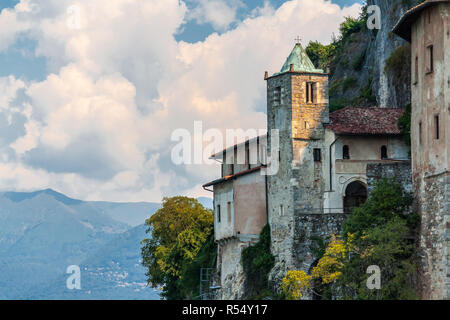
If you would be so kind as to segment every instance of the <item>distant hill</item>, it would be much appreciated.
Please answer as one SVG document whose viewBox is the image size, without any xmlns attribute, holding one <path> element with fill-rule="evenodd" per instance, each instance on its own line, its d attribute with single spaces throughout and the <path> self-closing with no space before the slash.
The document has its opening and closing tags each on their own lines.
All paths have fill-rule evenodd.
<svg viewBox="0 0 450 320">
<path fill-rule="evenodd" d="M 151 300 L 160 299 L 158 290 L 147 287 L 145 275 L 145 268 L 141 265 L 140 246 L 140 241 L 148 236 L 145 233 L 146 227 L 141 225 L 118 235 L 99 249 L 80 264 L 81 272 L 81 290 L 68 290 L 66 287 L 66 280 L 69 275 L 63 274 L 48 284 L 36 287 L 18 298 L 23 299 L 44 299 L 48 300 L 57 299 L 70 300 L 89 299 L 112 300 L 122 299 L 133 300 Z"/>
<path fill-rule="evenodd" d="M 4 192 L 0 194 L 0 299 L 159 299 L 158 292 L 146 286 L 145 269 L 141 266 L 140 241 L 148 236 L 145 232 L 145 220 L 160 208 L 160 204 L 143 202 L 135 203 L 94 202 L 73 199 L 51 189 L 32 192 Z M 66 285 L 66 268 L 70 265 L 79 265 L 81 269 L 81 290 L 67 290 Z M 204 197 L 198 199 L 205 207 L 212 208 L 212 199 Z"/>
<path fill-rule="evenodd" d="M 132 281 L 141 283 L 145 282 L 145 273 L 142 269 L 133 266 L 126 262 L 130 254 L 137 258 L 140 254 L 140 241 L 144 236 L 142 229 L 130 229 L 137 224 L 143 224 L 146 218 L 150 217 L 160 205 L 153 203 L 127 203 L 87 202 L 70 198 L 51 189 L 27 193 L 17 192 L 5 192 L 0 194 L 0 299 L 17 299 L 37 287 L 42 288 L 59 277 L 67 277 L 65 272 L 68 265 L 80 265 L 85 262 L 90 267 L 89 260 L 95 257 L 99 260 L 104 252 L 104 261 L 110 261 L 106 253 L 114 251 L 113 244 L 117 246 L 116 262 L 121 264 L 120 272 L 126 272 Z M 114 296 L 119 299 L 137 298 L 129 295 L 129 290 L 123 290 Z M 112 279 L 108 282 L 99 282 L 98 286 L 105 285 L 113 286 L 117 283 Z M 41 297 L 45 297 L 46 293 L 42 289 L 39 293 Z M 29 296 L 30 300 L 38 296 Z M 95 268 L 102 268 L 96 263 Z"/>
<path fill-rule="evenodd" d="M 209 209 L 213 209 L 213 199 L 211 198 L 204 197 L 200 197 L 196 199 L 204 206 L 204 207 Z"/>
</svg>

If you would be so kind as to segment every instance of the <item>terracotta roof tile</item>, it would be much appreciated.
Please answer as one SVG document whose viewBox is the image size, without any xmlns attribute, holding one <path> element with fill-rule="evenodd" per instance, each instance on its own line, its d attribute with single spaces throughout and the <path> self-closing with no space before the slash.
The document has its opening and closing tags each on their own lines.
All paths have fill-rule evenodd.
<svg viewBox="0 0 450 320">
<path fill-rule="evenodd" d="M 404 109 L 396 108 L 389 108 L 371 107 L 367 108 L 355 107 L 347 107 L 331 113 L 330 116 L 330 123 L 329 128 L 339 135 L 396 135 L 401 134 L 397 126 L 398 119 L 403 113 Z"/>
</svg>

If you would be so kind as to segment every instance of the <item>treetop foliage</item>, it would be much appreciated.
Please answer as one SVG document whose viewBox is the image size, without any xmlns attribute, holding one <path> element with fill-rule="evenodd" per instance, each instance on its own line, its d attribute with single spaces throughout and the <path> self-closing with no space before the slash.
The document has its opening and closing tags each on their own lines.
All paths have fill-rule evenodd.
<svg viewBox="0 0 450 320">
<path fill-rule="evenodd" d="M 142 240 L 142 250 L 143 264 L 147 269 L 147 281 L 154 287 L 163 286 L 163 296 L 169 299 L 182 299 L 180 284 L 179 280 L 183 278 L 183 273 L 194 260 L 212 232 L 213 228 L 213 215 L 212 211 L 203 207 L 196 199 L 179 196 L 169 198 L 164 198 L 161 208 L 148 219 L 146 221 L 146 225 L 148 226 L 147 233 L 151 233 L 151 238 Z"/>
</svg>

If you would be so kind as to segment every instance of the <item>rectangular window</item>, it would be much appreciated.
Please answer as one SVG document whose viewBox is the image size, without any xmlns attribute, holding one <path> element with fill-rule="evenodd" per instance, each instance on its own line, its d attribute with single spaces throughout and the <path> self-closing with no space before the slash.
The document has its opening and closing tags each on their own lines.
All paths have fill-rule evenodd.
<svg viewBox="0 0 450 320">
<path fill-rule="evenodd" d="M 431 45 L 427 47 L 427 73 L 432 73 L 434 68 L 434 58 L 433 45 Z"/>
<path fill-rule="evenodd" d="M 284 206 L 282 205 L 280 205 L 279 211 L 279 215 L 282 216 L 284 216 Z"/>
<path fill-rule="evenodd" d="M 306 103 L 315 103 L 315 83 L 311 82 L 307 82 L 306 85 Z"/>
<path fill-rule="evenodd" d="M 418 56 L 416 56 L 415 61 L 415 69 L 414 84 L 417 84 L 419 80 L 419 61 Z"/>
<path fill-rule="evenodd" d="M 319 162 L 321 161 L 321 149 L 314 149 L 313 151 L 314 161 Z"/>
<path fill-rule="evenodd" d="M 228 223 L 230 224 L 232 220 L 232 213 L 231 206 L 231 202 L 229 202 L 227 203 L 227 207 Z"/>
<path fill-rule="evenodd" d="M 421 146 L 422 142 L 422 122 L 419 122 L 419 143 Z"/>
<path fill-rule="evenodd" d="M 219 224 L 221 221 L 221 206 L 219 205 L 217 205 L 217 220 Z"/>
<path fill-rule="evenodd" d="M 434 119 L 435 125 L 435 139 L 439 139 L 439 115 L 435 115 Z"/>
<path fill-rule="evenodd" d="M 274 99 L 275 103 L 280 104 L 281 104 L 281 87 L 276 87 L 274 93 Z"/>
</svg>

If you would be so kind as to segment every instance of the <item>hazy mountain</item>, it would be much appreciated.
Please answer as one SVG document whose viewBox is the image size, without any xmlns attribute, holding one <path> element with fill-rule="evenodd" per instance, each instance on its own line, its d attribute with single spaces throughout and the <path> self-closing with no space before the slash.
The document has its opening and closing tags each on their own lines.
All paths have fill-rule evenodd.
<svg viewBox="0 0 450 320">
<path fill-rule="evenodd" d="M 145 268 L 141 265 L 140 248 L 140 241 L 148 236 L 145 233 L 146 228 L 143 224 L 117 236 L 112 240 L 104 245 L 93 254 L 80 264 L 81 274 L 81 290 L 69 290 L 66 286 L 66 281 L 69 275 L 63 273 L 56 279 L 45 285 L 36 287 L 23 295 L 19 299 L 68 299 L 72 300 L 81 299 L 99 299 L 103 300 L 112 299 L 155 300 L 160 298 L 157 290 L 147 287 L 145 275 Z"/>
<path fill-rule="evenodd" d="M 110 243 L 119 245 L 121 237 L 132 236 L 131 226 L 141 219 L 145 222 L 145 217 L 150 217 L 156 207 L 155 203 L 125 204 L 103 203 L 92 203 L 69 198 L 60 193 L 49 189 L 30 193 L 8 192 L 0 193 L 0 299 L 12 299 L 21 297 L 30 290 L 37 287 L 45 287 L 60 276 L 64 275 L 68 265 L 80 265 L 94 256 L 98 258 L 109 250 L 98 251 Z M 139 256 L 140 241 L 143 236 L 142 231 L 133 238 L 127 237 L 128 241 L 135 241 L 134 246 L 126 241 L 123 245 L 134 251 L 127 254 Z M 126 270 L 124 266 L 122 272 L 127 272 L 131 277 L 140 278 L 139 282 L 145 282 L 145 273 L 137 268 Z M 126 250 L 122 250 L 123 256 L 118 255 L 115 260 L 128 268 L 129 264 L 122 262 L 130 257 L 125 254 Z M 125 289 L 121 298 L 127 299 L 127 293 Z M 126 218 L 120 217 L 120 211 Z M 110 285 L 116 283 L 111 280 Z M 43 297 L 46 293 L 41 291 Z"/>
<path fill-rule="evenodd" d="M 0 299 L 159 299 L 157 292 L 146 286 L 145 269 L 141 266 L 140 255 L 140 241 L 148 236 L 145 232 L 144 221 L 160 208 L 160 204 L 143 202 L 137 203 L 92 202 L 73 199 L 50 189 L 33 192 L 0 192 Z M 69 265 L 79 265 L 81 269 L 81 290 L 67 290 L 65 281 L 69 276 L 65 271 Z M 212 208 L 212 198 L 198 198 L 204 206 Z"/>
<path fill-rule="evenodd" d="M 204 197 L 200 197 L 196 199 L 206 208 L 212 209 L 213 207 L 213 200 L 212 198 Z"/>
</svg>

